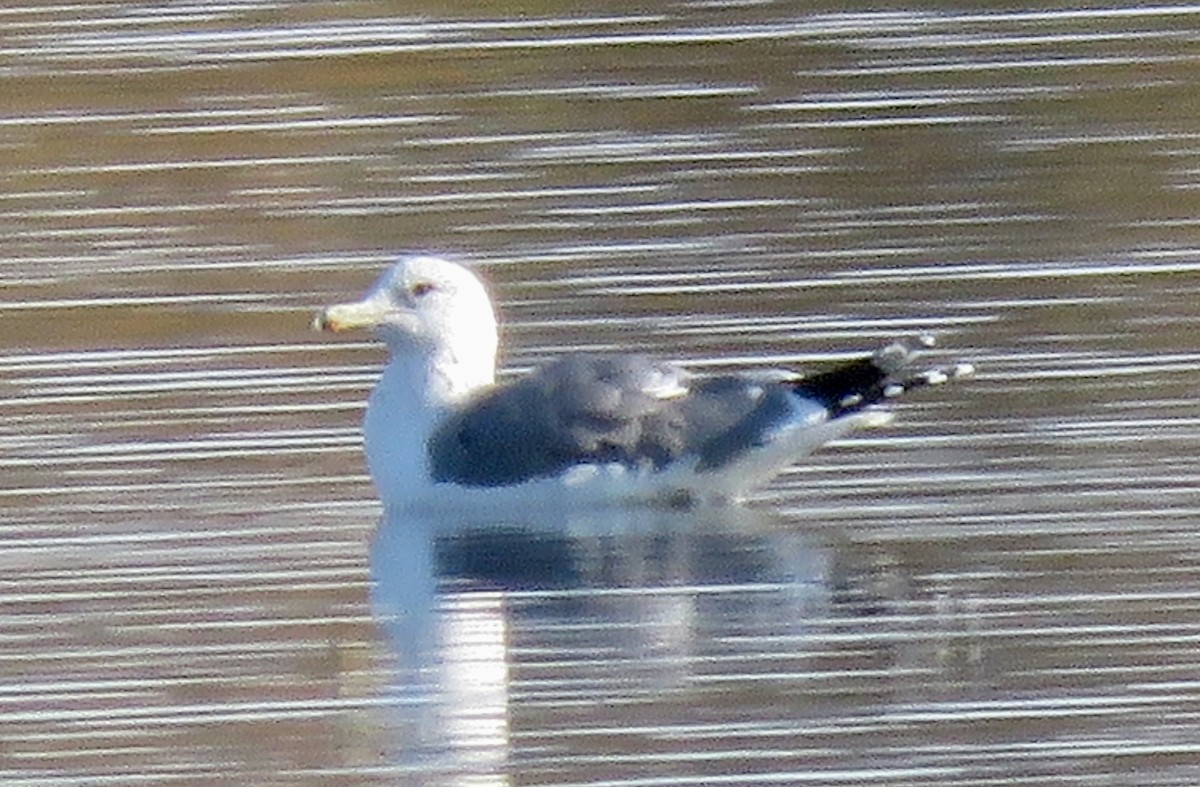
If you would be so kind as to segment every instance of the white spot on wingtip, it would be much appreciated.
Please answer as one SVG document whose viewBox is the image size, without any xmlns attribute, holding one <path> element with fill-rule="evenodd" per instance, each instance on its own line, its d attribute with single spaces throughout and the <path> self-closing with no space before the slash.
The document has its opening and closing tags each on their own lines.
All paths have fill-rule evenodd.
<svg viewBox="0 0 1200 787">
<path fill-rule="evenodd" d="M 882 394 L 886 398 L 894 398 L 904 393 L 906 389 L 902 384 L 890 384 L 883 388 Z"/>
<path fill-rule="evenodd" d="M 952 376 L 956 378 L 968 377 L 975 373 L 975 366 L 969 363 L 960 363 L 955 365 L 951 371 Z"/>
<path fill-rule="evenodd" d="M 595 465 L 586 464 L 574 466 L 566 470 L 561 479 L 563 485 L 569 487 L 579 486 L 595 478 L 597 474 L 597 468 Z"/>
<path fill-rule="evenodd" d="M 944 372 L 940 370 L 931 370 L 923 374 L 924 381 L 929 385 L 938 385 L 943 384 L 949 380 L 949 376 Z"/>
<path fill-rule="evenodd" d="M 863 396 L 860 394 L 854 393 L 856 394 L 851 394 L 844 397 L 838 403 L 840 407 L 847 408 L 860 404 L 863 400 Z"/>
</svg>

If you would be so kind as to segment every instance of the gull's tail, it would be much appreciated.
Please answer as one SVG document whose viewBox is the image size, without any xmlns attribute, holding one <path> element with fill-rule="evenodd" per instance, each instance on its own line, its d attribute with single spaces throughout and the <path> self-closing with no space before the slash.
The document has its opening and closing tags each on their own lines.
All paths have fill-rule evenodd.
<svg viewBox="0 0 1200 787">
<path fill-rule="evenodd" d="M 822 403 L 829 412 L 830 419 L 836 419 L 859 412 L 873 405 L 898 397 L 909 391 L 928 386 L 939 385 L 951 380 L 971 375 L 975 371 L 971 364 L 963 363 L 921 370 L 913 369 L 914 363 L 922 350 L 935 346 L 932 336 L 922 336 L 915 339 L 895 341 L 881 348 L 870 356 L 847 362 L 827 371 L 803 378 L 795 384 L 796 392 L 802 396 Z"/>
</svg>

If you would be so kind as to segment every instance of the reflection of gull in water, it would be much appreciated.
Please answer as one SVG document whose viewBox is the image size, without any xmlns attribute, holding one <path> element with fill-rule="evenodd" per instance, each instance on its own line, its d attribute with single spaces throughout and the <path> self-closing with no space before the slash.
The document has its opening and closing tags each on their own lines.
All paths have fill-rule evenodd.
<svg viewBox="0 0 1200 787">
<path fill-rule="evenodd" d="M 968 365 L 914 373 L 909 369 L 917 348 L 898 342 L 820 374 L 804 377 L 785 372 L 701 377 L 639 355 L 569 355 L 508 385 L 494 385 L 497 328 L 490 300 L 481 282 L 466 268 L 434 256 L 404 256 L 384 273 L 361 301 L 325 308 L 316 324 L 329 331 L 371 326 L 386 343 L 391 357 L 370 399 L 364 424 L 367 460 L 378 491 L 388 507 L 481 505 L 489 508 L 641 502 L 677 506 L 738 499 L 800 457 L 855 428 L 881 422 L 887 416 L 871 406 L 907 391 L 970 372 Z"/>
<path fill-rule="evenodd" d="M 591 515 L 459 519 L 449 526 L 443 513 L 424 518 L 388 511 L 371 545 L 372 610 L 396 666 L 388 691 L 393 749 L 399 764 L 448 777 L 437 784 L 504 785 L 511 762 L 511 730 L 527 728 L 529 715 L 581 703 L 657 702 L 703 683 L 714 648 L 728 648 L 731 638 L 766 627 L 776 637 L 760 646 L 765 657 L 798 658 L 806 649 L 808 627 L 829 615 L 832 555 L 805 536 L 788 530 L 767 513 L 735 506 L 682 513 L 646 508 Z"/>
<path fill-rule="evenodd" d="M 391 740 L 386 746 L 398 762 L 430 772 L 471 777 L 464 782 L 452 777 L 437 784 L 508 785 L 504 772 L 509 750 L 508 717 L 509 669 L 503 599 L 496 593 L 457 594 L 439 587 L 433 531 L 425 521 L 385 519 L 377 530 L 371 549 L 371 613 L 385 637 L 393 668 L 386 696 Z"/>
</svg>

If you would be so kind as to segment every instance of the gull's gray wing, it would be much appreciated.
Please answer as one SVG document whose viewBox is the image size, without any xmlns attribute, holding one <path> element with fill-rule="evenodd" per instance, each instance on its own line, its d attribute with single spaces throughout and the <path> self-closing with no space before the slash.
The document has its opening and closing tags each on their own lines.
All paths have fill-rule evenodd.
<svg viewBox="0 0 1200 787">
<path fill-rule="evenodd" d="M 698 473 L 719 469 L 756 448 L 770 443 L 786 429 L 805 428 L 860 412 L 864 408 L 917 387 L 937 383 L 970 371 L 967 365 L 903 376 L 916 351 L 899 341 L 865 357 L 849 361 L 809 378 L 786 374 L 695 377 L 675 365 L 659 363 L 640 355 L 571 355 L 550 364 L 513 383 L 493 388 L 448 416 L 431 437 L 427 447 L 433 480 L 475 486 L 500 486 L 557 475 L 576 465 L 617 463 L 632 468 L 658 470 L 678 461 L 691 462 Z"/>
<path fill-rule="evenodd" d="M 556 361 L 511 384 L 494 388 L 449 416 L 432 436 L 427 450 L 434 479 L 476 486 L 496 486 L 556 475 L 578 464 L 617 463 L 631 467 L 659 469 L 692 453 L 698 456 L 702 464 L 714 465 L 748 441 L 752 442 L 768 425 L 792 412 L 781 387 L 774 396 L 763 396 L 767 387 L 736 377 L 695 378 L 677 366 L 655 362 L 641 355 L 572 355 Z"/>
</svg>

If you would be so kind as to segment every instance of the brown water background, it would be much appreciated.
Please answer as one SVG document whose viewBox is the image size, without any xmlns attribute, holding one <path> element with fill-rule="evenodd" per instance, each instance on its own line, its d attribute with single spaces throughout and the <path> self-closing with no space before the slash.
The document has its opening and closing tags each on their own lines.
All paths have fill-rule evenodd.
<svg viewBox="0 0 1200 787">
<path fill-rule="evenodd" d="M 1200 307 L 1200 6 L 794 2 L 578 3 L 196 2 L 9 4 L 0 10 L 0 478 L 0 782 L 6 785 L 411 784 L 699 785 L 703 784 L 1194 785 L 1200 781 L 1200 459 L 1196 330 Z M 460 588 L 480 572 L 443 554 L 434 604 L 449 622 L 435 662 L 460 661 L 475 633 L 492 644 L 478 659 L 507 666 L 488 703 L 503 729 L 479 759 L 433 754 L 393 728 L 395 649 L 368 605 L 370 537 L 379 515 L 362 463 L 357 419 L 383 355 L 366 337 L 332 340 L 307 330 L 314 309 L 361 292 L 397 249 L 453 252 L 484 270 L 505 314 L 506 369 L 518 370 L 565 350 L 634 347 L 712 368 L 812 365 L 919 331 L 938 332 L 944 357 L 975 361 L 978 378 L 901 405 L 895 426 L 843 441 L 778 479 L 755 506 L 767 520 L 736 536 L 594 537 L 484 545 L 571 575 Z"/>
</svg>

